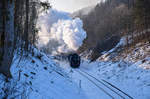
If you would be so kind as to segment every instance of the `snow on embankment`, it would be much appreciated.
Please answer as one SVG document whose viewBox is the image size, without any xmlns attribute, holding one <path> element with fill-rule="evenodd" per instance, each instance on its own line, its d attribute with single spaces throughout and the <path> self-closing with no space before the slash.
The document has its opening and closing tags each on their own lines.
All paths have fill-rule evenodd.
<svg viewBox="0 0 150 99">
<path fill-rule="evenodd" d="M 145 69 L 141 68 L 139 64 L 134 64 L 128 63 L 124 61 L 114 62 L 109 61 L 105 62 L 100 61 L 96 61 L 96 62 L 89 63 L 85 62 L 82 64 L 81 69 L 91 74 L 100 80 L 103 79 L 111 83 L 117 87 L 131 96 L 135 99 L 150 99 L 150 93 L 149 95 L 150 89 L 150 71 L 149 69 Z M 121 99 L 119 98 L 114 98 L 117 99 Z M 107 99 L 106 97 L 105 99 Z"/>
<path fill-rule="evenodd" d="M 78 18 L 72 19 L 69 15 L 68 13 L 62 12 L 55 10 L 51 9 L 46 13 L 42 13 L 39 17 L 37 26 L 39 29 L 38 36 L 39 34 L 39 40 L 37 46 L 41 48 L 47 49 L 49 53 L 66 53 L 71 51 L 75 51 L 82 45 L 83 41 L 86 37 L 86 33 L 83 29 L 83 25 L 82 21 Z"/>
<path fill-rule="evenodd" d="M 83 63 L 81 67 L 86 70 L 92 74 L 96 77 L 100 79 L 104 79 L 115 85 L 121 89 L 122 90 L 126 92 L 133 97 L 135 98 L 133 99 L 150 99 L 150 57 L 150 43 L 148 42 L 144 43 L 139 43 L 125 51 L 121 51 L 123 50 L 123 47 L 125 44 L 126 43 L 124 38 L 122 38 L 116 47 L 107 52 L 104 53 L 96 62 L 90 63 L 88 65 L 87 61 Z"/>
<path fill-rule="evenodd" d="M 67 74 L 54 62 L 53 61 L 51 57 L 47 57 L 44 53 L 39 52 L 38 50 L 34 49 L 34 56 L 31 55 L 33 54 L 29 54 L 27 57 L 25 56 L 22 57 L 20 61 L 20 55 L 15 54 L 14 60 L 11 68 L 11 72 L 13 77 L 14 78 L 10 79 L 10 82 L 5 82 L 5 77 L 2 75 L 0 75 L 0 99 L 4 98 L 4 97 L 8 99 L 51 99 L 85 99 L 84 95 L 81 92 L 79 95 L 79 90 L 77 86 L 69 80 L 69 78 Z"/>
<path fill-rule="evenodd" d="M 136 45 L 129 47 L 131 46 L 127 47 L 126 48 L 127 43 L 126 41 L 126 37 L 122 37 L 120 40 L 120 41 L 115 47 L 110 50 L 106 52 L 101 53 L 104 54 L 98 58 L 100 59 L 97 60 L 108 61 L 117 61 L 122 60 L 133 63 L 142 61 L 142 63 L 150 64 L 149 63 L 150 59 L 149 60 L 150 56 L 150 44 L 149 42 L 145 42 L 137 43 Z M 130 38 L 129 43 L 129 44 L 133 42 Z"/>
<path fill-rule="evenodd" d="M 96 78 L 100 80 L 104 79 L 117 87 L 131 96 L 135 99 L 150 99 L 150 43 L 148 42 L 139 43 L 134 46 L 130 47 L 128 50 L 122 51 L 125 49 L 123 48 L 126 44 L 126 39 L 127 38 L 123 37 L 118 44 L 114 48 L 107 52 L 104 52 L 103 54 L 97 61 L 93 62 L 89 62 L 89 60 L 85 59 L 83 60 L 81 64 L 80 69 L 89 73 L 96 77 Z M 91 83 L 77 73 L 75 72 L 71 73 L 73 74 L 74 81 L 76 81 L 81 80 L 81 84 L 82 88 L 89 99 L 93 99 L 93 95 L 95 99 L 110 99 L 102 95 L 104 94 L 99 92 L 101 91 L 95 89 L 91 91 L 91 88 L 92 90 L 94 86 L 89 84 Z M 121 99 L 119 98 L 114 98 L 117 99 Z M 65 63 L 64 68 L 66 65 Z M 112 92 L 107 91 L 110 93 Z"/>
</svg>

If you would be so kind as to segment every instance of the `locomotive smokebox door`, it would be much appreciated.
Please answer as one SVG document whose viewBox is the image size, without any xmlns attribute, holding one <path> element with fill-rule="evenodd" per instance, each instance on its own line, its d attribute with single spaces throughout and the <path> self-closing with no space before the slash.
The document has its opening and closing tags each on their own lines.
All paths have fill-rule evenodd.
<svg viewBox="0 0 150 99">
<path fill-rule="evenodd" d="M 69 62 L 71 67 L 74 68 L 78 68 L 80 65 L 81 58 L 80 57 L 77 53 L 71 53 L 73 54 L 69 54 L 68 57 Z"/>
</svg>

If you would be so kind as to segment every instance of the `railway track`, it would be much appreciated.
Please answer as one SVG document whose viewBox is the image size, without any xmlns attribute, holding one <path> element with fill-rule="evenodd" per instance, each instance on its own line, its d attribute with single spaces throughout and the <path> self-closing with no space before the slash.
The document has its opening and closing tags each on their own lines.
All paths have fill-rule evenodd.
<svg viewBox="0 0 150 99">
<path fill-rule="evenodd" d="M 124 92 L 120 89 L 114 85 L 107 81 L 103 79 L 100 80 L 95 77 L 92 75 L 80 69 L 76 69 L 78 70 L 74 69 L 75 71 L 79 73 L 79 74 L 83 76 L 96 86 L 98 88 L 102 91 L 112 99 L 117 99 L 119 98 L 115 98 L 114 95 L 115 94 L 119 97 L 121 97 L 118 99 L 122 98 L 120 99 L 135 99 L 129 95 L 128 94 Z M 109 93 L 111 92 L 110 91 L 113 92 L 114 94 Z M 109 91 L 109 92 L 106 90 L 111 90 Z M 102 86 L 104 87 L 101 87 Z"/>
</svg>

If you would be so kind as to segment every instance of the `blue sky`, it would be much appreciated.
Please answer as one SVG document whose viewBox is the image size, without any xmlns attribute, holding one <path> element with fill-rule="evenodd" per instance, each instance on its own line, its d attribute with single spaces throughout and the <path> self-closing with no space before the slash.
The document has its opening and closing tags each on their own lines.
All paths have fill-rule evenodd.
<svg viewBox="0 0 150 99">
<path fill-rule="evenodd" d="M 97 4 L 100 0 L 50 0 L 51 3 L 53 7 L 54 8 L 58 10 L 59 10 L 72 13 L 73 12 L 85 7 Z"/>
</svg>

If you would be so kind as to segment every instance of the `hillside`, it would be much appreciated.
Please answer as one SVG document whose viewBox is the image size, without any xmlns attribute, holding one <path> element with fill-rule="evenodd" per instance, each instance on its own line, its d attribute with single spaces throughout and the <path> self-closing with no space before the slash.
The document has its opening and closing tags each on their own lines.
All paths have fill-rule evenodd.
<svg viewBox="0 0 150 99">
<path fill-rule="evenodd" d="M 100 57 L 102 52 L 107 51 L 115 47 L 116 45 L 122 37 L 126 37 L 126 42 L 129 43 L 131 41 L 133 41 L 131 45 L 129 44 L 127 44 L 128 48 L 125 49 L 130 50 L 130 46 L 134 47 L 137 43 L 144 42 L 148 42 L 150 39 L 150 32 L 148 31 L 150 27 L 150 23 L 149 19 L 150 13 L 148 13 L 149 9 L 148 5 L 150 4 L 149 1 L 145 1 L 135 0 L 137 1 L 131 0 L 107 0 L 104 2 L 102 2 L 96 5 L 94 9 L 89 13 L 86 15 L 81 15 L 77 17 L 80 17 L 83 21 L 83 27 L 87 34 L 87 38 L 84 40 L 83 45 L 79 48 L 78 52 L 81 53 L 85 52 L 90 50 L 92 52 L 90 56 L 91 60 L 94 61 L 99 57 Z"/>
<path fill-rule="evenodd" d="M 73 18 L 87 15 L 96 7 L 94 6 L 88 6 L 90 7 L 83 8 L 71 14 L 71 18 L 72 16 Z"/>
<path fill-rule="evenodd" d="M 11 73 L 13 77 L 12 79 L 9 79 L 9 82 L 5 80 L 5 75 L 4 77 L 1 73 L 0 76 L 0 99 L 46 99 L 82 99 L 86 96 L 82 93 L 78 94 L 79 89 L 77 85 L 71 81 L 70 76 L 64 72 L 64 71 L 58 64 L 54 62 L 52 57 L 45 54 L 41 52 L 36 49 L 34 49 L 34 55 L 30 54 L 27 56 L 22 56 L 22 57 L 18 54 L 16 52 L 14 59 L 13 58 L 13 63 L 11 67 Z"/>
<path fill-rule="evenodd" d="M 122 38 L 118 44 L 112 49 L 108 51 L 104 52 L 102 56 L 94 62 L 89 62 L 91 61 L 83 57 L 82 60 L 81 65 L 79 69 L 72 69 L 69 65 L 68 61 L 63 58 L 63 60 L 55 58 L 54 56 L 47 55 L 34 48 L 34 53 L 26 55 L 21 57 L 19 52 L 15 54 L 11 68 L 11 73 L 14 79 L 9 79 L 9 81 L 5 80 L 5 76 L 0 75 L 0 98 L 12 99 L 10 98 L 17 99 L 35 99 L 33 98 L 40 99 L 42 98 L 47 99 L 69 99 L 85 99 L 97 99 L 101 98 L 110 99 L 110 97 L 102 90 L 105 90 L 116 99 L 122 99 L 120 96 L 122 96 L 126 99 L 131 99 L 127 96 L 117 90 L 116 90 L 119 96 L 113 92 L 106 87 L 111 87 L 110 85 L 105 86 L 99 83 L 92 78 L 88 79 L 85 74 L 80 74 L 80 70 L 86 72 L 94 77 L 100 81 L 106 80 L 107 81 L 127 94 L 134 99 L 150 99 L 149 93 L 150 79 L 148 79 L 150 75 L 150 46 L 149 42 L 144 43 L 139 43 L 134 47 L 129 50 L 128 49 L 128 53 L 124 52 L 121 52 L 122 48 L 121 47 L 126 45 L 123 38 Z M 97 87 L 94 83 L 98 84 Z M 87 55 L 89 53 L 83 53 Z M 101 87 L 102 89 L 98 88 Z"/>
<path fill-rule="evenodd" d="M 57 61 L 66 72 L 72 76 L 73 81 L 77 83 L 81 80 L 81 87 L 83 91 L 84 89 L 85 95 L 89 97 L 89 99 L 98 99 L 100 98 L 105 99 L 109 99 L 111 98 L 102 91 L 100 91 L 96 86 L 93 91 L 92 89 L 94 84 L 91 85 L 91 82 L 77 71 L 82 71 L 86 72 L 91 75 L 95 77 L 101 81 L 105 80 L 109 82 L 114 85 L 121 90 L 126 93 L 134 99 L 149 99 L 150 97 L 149 93 L 150 89 L 150 78 L 149 80 L 150 72 L 150 43 L 146 42 L 147 43 L 139 43 L 134 47 L 129 49 L 127 53 L 125 52 L 121 52 L 122 48 L 121 47 L 126 45 L 123 39 L 123 37 L 118 44 L 112 49 L 103 53 L 103 55 L 93 62 L 90 62 L 86 57 L 82 58 L 82 62 L 80 68 L 76 70 L 73 69 L 73 71 L 71 74 L 70 71 L 71 69 L 66 61 Z M 104 86 L 100 84 L 100 87 L 104 88 L 107 92 L 114 96 L 114 99 L 123 99 L 110 90 Z M 126 98 L 124 99 L 132 99 L 122 94 L 120 94 Z M 96 83 L 98 82 L 94 80 L 92 80 Z M 88 53 L 83 53 L 86 54 L 88 57 Z M 85 75 L 88 76 L 87 74 Z M 101 93 L 100 95 L 98 94 Z"/>
</svg>

